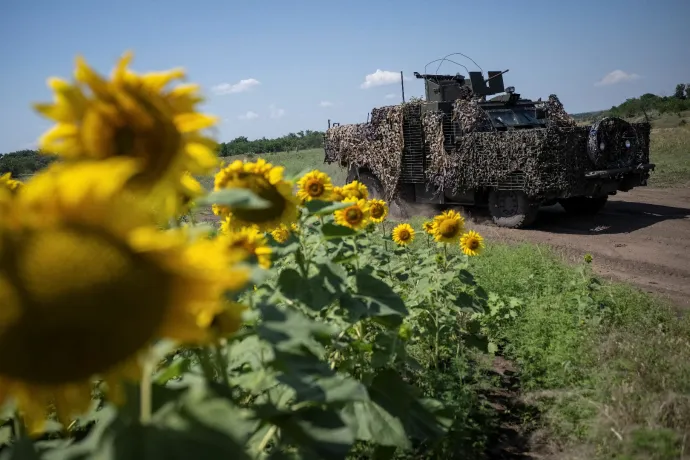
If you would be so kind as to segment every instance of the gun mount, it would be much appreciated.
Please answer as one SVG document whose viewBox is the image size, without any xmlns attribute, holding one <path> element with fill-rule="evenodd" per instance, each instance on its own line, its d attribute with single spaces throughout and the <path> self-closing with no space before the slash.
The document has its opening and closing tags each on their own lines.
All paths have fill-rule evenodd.
<svg viewBox="0 0 690 460">
<path fill-rule="evenodd" d="M 458 99 L 467 98 L 470 94 L 478 97 L 482 97 L 502 93 L 507 90 L 504 86 L 503 76 L 509 69 L 502 71 L 488 71 L 488 78 L 484 79 L 482 72 L 473 71 L 469 72 L 469 80 L 464 76 L 458 73 L 454 75 L 428 74 L 421 74 L 414 71 L 414 76 L 418 79 L 424 79 L 425 83 L 425 97 L 428 102 L 452 102 Z M 511 87 L 509 89 L 515 89 Z"/>
</svg>

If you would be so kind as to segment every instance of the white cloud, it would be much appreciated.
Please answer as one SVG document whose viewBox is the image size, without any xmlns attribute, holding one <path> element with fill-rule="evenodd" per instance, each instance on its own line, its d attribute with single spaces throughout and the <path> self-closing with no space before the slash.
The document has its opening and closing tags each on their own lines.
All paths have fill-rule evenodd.
<svg viewBox="0 0 690 460">
<path fill-rule="evenodd" d="M 392 93 L 385 95 L 385 98 L 388 99 L 392 99 L 398 97 L 398 94 Z"/>
<path fill-rule="evenodd" d="M 333 106 L 333 103 L 329 101 L 324 101 L 326 100 L 322 101 L 318 104 L 322 107 L 329 107 Z"/>
<path fill-rule="evenodd" d="M 280 118 L 284 116 L 285 114 L 285 110 L 281 108 L 276 107 L 273 103 L 269 107 L 270 113 L 270 117 L 273 118 Z"/>
<path fill-rule="evenodd" d="M 604 76 L 601 80 L 595 83 L 595 86 L 603 86 L 612 85 L 635 80 L 639 79 L 641 77 L 637 74 L 633 73 L 628 73 L 622 70 L 615 70 Z"/>
<path fill-rule="evenodd" d="M 390 71 L 386 71 L 378 69 L 373 73 L 365 76 L 365 80 L 360 86 L 360 88 L 365 89 L 371 88 L 371 87 L 388 85 L 398 83 L 400 82 L 400 72 Z M 406 80 L 410 79 L 407 76 L 405 79 Z"/>
<path fill-rule="evenodd" d="M 244 114 L 239 116 L 238 118 L 244 120 L 252 120 L 258 118 L 259 116 L 258 114 L 252 111 L 249 111 Z"/>
<path fill-rule="evenodd" d="M 211 88 L 212 92 L 217 95 L 224 95 L 236 93 L 240 93 L 248 91 L 252 88 L 260 84 L 259 80 L 252 78 L 244 79 L 234 84 L 230 83 L 223 83 L 216 85 Z"/>
</svg>

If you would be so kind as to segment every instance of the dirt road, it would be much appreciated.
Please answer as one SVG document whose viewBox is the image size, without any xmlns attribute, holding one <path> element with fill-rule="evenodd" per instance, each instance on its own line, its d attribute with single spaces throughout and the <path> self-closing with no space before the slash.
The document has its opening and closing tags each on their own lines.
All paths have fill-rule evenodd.
<svg viewBox="0 0 690 460">
<path fill-rule="evenodd" d="M 589 253 L 594 257 L 594 269 L 602 275 L 636 284 L 646 291 L 658 293 L 667 297 L 680 307 L 690 308 L 690 187 L 669 189 L 655 189 L 644 187 L 611 197 L 603 211 L 596 216 L 576 217 L 566 215 L 561 207 L 557 205 L 541 209 L 537 220 L 531 229 L 514 230 L 495 227 L 482 213 L 468 220 L 468 227 L 473 227 L 490 238 L 508 241 L 526 241 L 549 244 L 571 260 L 580 260 L 584 254 Z"/>
</svg>

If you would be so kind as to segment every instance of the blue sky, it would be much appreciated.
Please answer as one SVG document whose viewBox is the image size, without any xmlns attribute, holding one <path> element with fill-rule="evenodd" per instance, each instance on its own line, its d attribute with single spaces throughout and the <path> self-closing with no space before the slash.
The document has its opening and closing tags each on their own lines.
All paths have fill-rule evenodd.
<svg viewBox="0 0 690 460">
<path fill-rule="evenodd" d="M 124 49 L 136 52 L 132 68 L 139 72 L 184 66 L 191 81 L 201 84 L 208 99 L 203 109 L 221 117 L 217 139 L 225 142 L 237 136 L 272 137 L 303 129 L 324 130 L 329 118 L 343 123 L 364 122 L 371 108 L 400 101 L 400 81 L 361 88 L 368 75 L 380 71 L 422 72 L 426 63 L 449 53 L 461 52 L 473 58 L 485 71 L 511 69 L 504 77 L 524 97 L 539 98 L 556 92 L 569 112 L 603 109 L 646 92 L 670 95 L 678 82 L 690 82 L 690 0 L 672 0 L 490 1 L 439 0 L 431 3 L 407 0 L 352 0 L 348 1 L 284 0 L 243 1 L 199 0 L 67 0 L 60 2 L 44 0 L 3 0 L 0 18 L 0 153 L 30 147 L 50 123 L 34 114 L 29 104 L 52 99 L 44 81 L 50 76 L 72 77 L 75 54 L 82 54 L 100 73 L 108 73 Z M 421 81 L 406 81 L 406 97 L 424 94 Z M 464 69 L 446 63 L 441 71 L 467 73 Z M 457 61 L 474 70 L 472 62 L 456 56 Z"/>
</svg>

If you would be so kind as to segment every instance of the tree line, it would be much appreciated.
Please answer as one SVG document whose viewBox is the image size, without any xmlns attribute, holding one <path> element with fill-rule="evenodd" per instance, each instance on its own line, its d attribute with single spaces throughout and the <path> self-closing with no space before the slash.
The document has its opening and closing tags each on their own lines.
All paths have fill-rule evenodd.
<svg viewBox="0 0 690 460">
<path fill-rule="evenodd" d="M 677 84 L 672 96 L 660 96 L 649 93 L 644 94 L 637 98 L 630 98 L 617 106 L 613 106 L 608 110 L 597 112 L 590 112 L 572 115 L 575 119 L 584 120 L 596 119 L 606 116 L 614 116 L 622 118 L 631 118 L 644 115 L 674 113 L 679 114 L 684 111 L 690 110 L 690 84 Z"/>
<path fill-rule="evenodd" d="M 316 131 L 306 130 L 271 139 L 263 138 L 249 141 L 247 137 L 241 136 L 234 139 L 228 142 L 220 143 L 218 149 L 218 155 L 224 157 L 238 155 L 270 153 L 296 151 L 323 147 L 323 137 L 325 133 L 321 131 Z"/>
<path fill-rule="evenodd" d="M 288 134 L 280 137 L 268 139 L 264 137 L 260 139 L 250 140 L 242 135 L 228 142 L 218 143 L 217 150 L 218 155 L 224 157 L 239 155 L 297 151 L 322 147 L 324 132 L 307 130 Z M 19 177 L 31 175 L 45 167 L 57 158 L 51 155 L 44 155 L 35 150 L 22 150 L 0 155 L 0 174 L 11 173 L 13 177 Z"/>
</svg>

